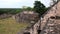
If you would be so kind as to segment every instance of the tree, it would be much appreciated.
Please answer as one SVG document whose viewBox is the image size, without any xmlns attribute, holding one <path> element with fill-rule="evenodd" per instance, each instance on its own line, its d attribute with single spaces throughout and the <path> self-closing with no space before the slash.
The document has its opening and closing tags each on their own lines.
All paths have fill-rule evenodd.
<svg viewBox="0 0 60 34">
<path fill-rule="evenodd" d="M 59 0 L 51 0 L 50 5 L 51 6 L 57 2 Z"/>
<path fill-rule="evenodd" d="M 27 7 L 26 10 L 31 11 L 33 9 L 31 7 Z"/>
<path fill-rule="evenodd" d="M 56 4 L 57 0 L 52 0 L 54 4 L 55 2 Z"/>
<path fill-rule="evenodd" d="M 3 13 L 10 14 L 14 14 L 19 13 L 23 10 L 20 8 L 15 9 L 11 8 L 13 9 L 0 9 L 0 14 L 5 14 Z"/>
<path fill-rule="evenodd" d="M 22 9 L 25 11 L 31 11 L 33 8 L 25 6 L 24 5 Z"/>
<path fill-rule="evenodd" d="M 34 11 L 40 14 L 38 15 L 40 16 L 44 13 L 46 12 L 47 8 L 39 1 L 35 1 L 34 6 Z"/>
</svg>

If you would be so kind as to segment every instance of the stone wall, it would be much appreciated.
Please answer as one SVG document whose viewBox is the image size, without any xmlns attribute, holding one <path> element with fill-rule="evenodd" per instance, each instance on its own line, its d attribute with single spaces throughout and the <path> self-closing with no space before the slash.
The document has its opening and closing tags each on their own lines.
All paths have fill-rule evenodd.
<svg viewBox="0 0 60 34">
<path fill-rule="evenodd" d="M 39 18 L 38 13 L 36 13 L 32 11 L 24 11 L 20 13 L 15 15 L 15 18 L 17 22 L 22 22 L 29 23 L 33 23 L 37 22 Z"/>
<path fill-rule="evenodd" d="M 7 18 L 13 16 L 10 14 L 1 14 L 0 16 L 0 20 L 1 19 Z"/>
<path fill-rule="evenodd" d="M 29 28 L 29 30 L 27 29 L 30 33 L 31 34 L 39 34 L 38 31 L 39 30 L 43 30 L 44 26 L 45 28 L 46 23 L 49 23 L 47 22 L 49 18 L 54 18 L 52 19 L 56 18 L 56 16 L 60 16 L 60 1 L 58 1 L 58 2 L 51 6 L 51 8 L 44 14 L 43 15 L 39 21 L 35 23 L 32 27 Z M 60 23 L 59 22 L 60 20 L 55 20 L 57 19 L 54 20 L 58 21 L 59 25 Z M 52 23 L 53 23 L 53 22 L 52 21 Z M 58 22 L 56 22 L 56 23 L 57 23 Z"/>
</svg>

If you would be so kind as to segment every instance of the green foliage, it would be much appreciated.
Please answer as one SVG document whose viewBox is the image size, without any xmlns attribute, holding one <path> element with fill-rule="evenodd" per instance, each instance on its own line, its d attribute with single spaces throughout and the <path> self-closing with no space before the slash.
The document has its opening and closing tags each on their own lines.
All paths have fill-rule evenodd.
<svg viewBox="0 0 60 34">
<path fill-rule="evenodd" d="M 0 9 L 0 14 L 6 13 L 15 14 L 21 12 L 23 10 L 21 8 L 17 9 L 11 9 L 13 8 L 9 9 L 5 8 L 7 9 Z"/>
<path fill-rule="evenodd" d="M 14 14 L 19 13 L 23 10 L 21 9 L 12 9 L 7 13 Z"/>
<path fill-rule="evenodd" d="M 6 8 L 2 9 L 0 7 L 0 14 L 6 13 L 13 14 L 19 13 L 24 10 L 25 11 L 26 10 L 27 11 L 31 11 L 33 9 L 31 7 L 28 7 L 24 8 L 18 8 L 16 9 L 12 8 L 8 8 L 4 9 Z"/>
<path fill-rule="evenodd" d="M 25 11 L 30 11 L 34 8 L 23 6 L 22 10 L 23 9 Z"/>
<path fill-rule="evenodd" d="M 34 11 L 40 14 L 38 15 L 40 16 L 44 13 L 46 12 L 47 8 L 39 1 L 35 1 L 34 6 Z"/>
<path fill-rule="evenodd" d="M 31 7 L 27 7 L 27 8 L 25 9 L 29 11 L 33 9 Z"/>
</svg>

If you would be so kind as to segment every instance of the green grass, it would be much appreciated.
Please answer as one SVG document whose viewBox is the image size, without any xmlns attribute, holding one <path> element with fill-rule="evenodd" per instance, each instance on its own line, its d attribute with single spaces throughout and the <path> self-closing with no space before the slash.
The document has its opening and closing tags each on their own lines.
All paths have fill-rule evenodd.
<svg viewBox="0 0 60 34">
<path fill-rule="evenodd" d="M 28 24 L 24 23 L 17 23 L 14 19 L 10 18 L 5 18 L 7 19 L 0 19 L 0 34 L 17 34 L 17 32 L 22 31 L 20 30 L 28 26 Z"/>
</svg>

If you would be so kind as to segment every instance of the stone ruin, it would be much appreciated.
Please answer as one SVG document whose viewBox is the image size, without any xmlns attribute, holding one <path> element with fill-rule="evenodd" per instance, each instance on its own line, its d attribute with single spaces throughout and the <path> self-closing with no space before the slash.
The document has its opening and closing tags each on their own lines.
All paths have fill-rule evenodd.
<svg viewBox="0 0 60 34">
<path fill-rule="evenodd" d="M 23 33 L 24 34 L 60 34 L 60 0 L 57 1 L 57 2 L 48 9 L 48 11 L 41 16 L 40 20 L 37 21 L 39 22 L 34 23 L 31 27 L 27 26 L 30 28 L 26 28 Z"/>
<path fill-rule="evenodd" d="M 25 23 L 34 23 L 38 21 L 39 17 L 38 13 L 36 13 L 32 11 L 22 11 L 24 12 L 20 12 L 20 13 L 15 15 L 15 17 L 16 21 L 22 23 L 20 22 Z"/>
<path fill-rule="evenodd" d="M 0 19 L 2 19 L 7 18 L 13 16 L 11 14 L 7 14 L 5 13 L 0 15 Z"/>
</svg>

